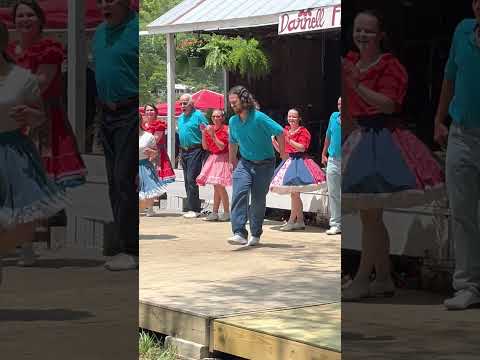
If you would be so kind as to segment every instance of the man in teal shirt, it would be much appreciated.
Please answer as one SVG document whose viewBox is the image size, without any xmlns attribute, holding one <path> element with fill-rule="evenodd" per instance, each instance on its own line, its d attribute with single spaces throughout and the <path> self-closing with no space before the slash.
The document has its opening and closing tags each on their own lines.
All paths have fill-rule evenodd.
<svg viewBox="0 0 480 360">
<path fill-rule="evenodd" d="M 184 175 L 184 182 L 187 198 L 187 207 L 183 210 L 187 212 L 183 217 L 190 218 L 197 218 L 200 214 L 201 208 L 201 204 L 199 196 L 199 189 L 196 180 L 201 171 L 206 154 L 202 147 L 202 137 L 200 127 L 202 125 L 208 125 L 208 121 L 200 110 L 195 109 L 191 94 L 185 94 L 180 97 L 180 103 L 182 111 L 182 115 L 178 119 L 178 131 L 180 146 L 181 158 L 181 162 Z"/>
<path fill-rule="evenodd" d="M 341 145 L 341 98 L 339 98 L 337 104 L 339 112 L 335 112 L 331 115 L 325 139 L 322 155 L 322 164 L 327 165 L 327 184 L 329 200 L 330 219 L 329 224 L 331 228 L 325 232 L 329 235 L 341 234 L 341 154 L 342 150 Z"/>
<path fill-rule="evenodd" d="M 480 236 L 479 221 L 480 181 L 480 27 L 480 0 L 473 0 L 472 7 L 476 18 L 463 20 L 457 27 L 453 38 L 449 58 L 445 68 L 445 75 L 435 122 L 435 140 L 441 144 L 445 144 L 448 135 L 446 170 L 447 191 L 451 210 L 451 232 L 455 245 L 455 258 L 456 262 L 453 280 L 453 286 L 456 291 L 455 296 L 443 302 L 447 309 L 465 309 L 474 304 L 480 304 Z M 448 111 L 453 121 L 449 131 L 444 124 Z"/>
<path fill-rule="evenodd" d="M 248 90 L 241 86 L 236 86 L 229 91 L 229 103 L 236 114 L 229 120 L 229 161 L 234 169 L 231 214 L 231 220 L 233 235 L 228 241 L 232 244 L 255 246 L 260 240 L 266 207 L 266 198 L 275 168 L 275 157 L 272 142 L 272 136 L 277 136 L 281 157 L 285 159 L 283 128 L 265 114 L 255 109 L 255 100 Z M 248 233 L 246 229 L 247 218 L 249 218 L 251 235 L 247 242 Z M 238 150 L 240 150 L 240 161 L 237 161 Z M 249 207 L 249 198 L 251 194 L 251 203 Z"/>
<path fill-rule="evenodd" d="M 105 157 L 109 188 L 109 192 L 115 227 L 115 242 L 110 250 L 114 257 L 105 264 L 106 268 L 113 270 L 123 270 L 134 269 L 138 267 L 138 197 L 136 183 L 138 168 L 138 129 L 139 125 L 138 102 L 138 64 L 139 44 L 138 40 L 139 26 L 137 13 L 131 9 L 130 0 L 99 0 L 97 2 L 105 20 L 97 29 L 93 41 L 93 54 L 95 66 L 95 73 L 98 95 L 98 100 L 102 107 L 101 134 Z"/>
</svg>

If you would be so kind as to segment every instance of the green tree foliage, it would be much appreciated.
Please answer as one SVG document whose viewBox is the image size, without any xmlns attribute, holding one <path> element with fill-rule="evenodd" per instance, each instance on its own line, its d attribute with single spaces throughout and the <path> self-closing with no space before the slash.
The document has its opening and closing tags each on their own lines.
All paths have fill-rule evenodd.
<svg viewBox="0 0 480 360">
<path fill-rule="evenodd" d="M 139 75 L 140 87 L 140 101 L 142 104 L 149 103 L 156 101 L 156 96 L 154 92 L 157 88 L 162 88 L 166 89 L 167 84 L 166 77 L 166 67 L 165 60 L 166 56 L 165 45 L 165 36 L 155 35 L 153 36 L 144 36 L 140 37 Z"/>
<path fill-rule="evenodd" d="M 160 16 L 180 3 L 183 0 L 140 0 L 140 10 L 139 14 L 140 22 L 140 30 L 146 30 L 146 26 Z"/>
<path fill-rule="evenodd" d="M 140 57 L 139 61 L 140 81 L 140 101 L 142 104 L 162 101 L 166 101 L 165 94 L 167 86 L 166 71 L 166 38 L 162 35 L 149 35 L 140 37 Z M 189 68 L 185 53 L 180 50 L 177 54 L 176 69 L 177 78 L 175 83 L 181 83 L 193 87 L 195 91 L 206 88 L 216 91 L 221 91 L 220 85 L 222 80 L 221 73 Z M 140 4 L 140 29 L 145 31 L 147 25 L 166 12 L 181 2 L 183 0 L 142 0 Z M 188 33 L 184 34 L 177 34 L 176 42 L 178 44 L 187 39 L 197 39 L 197 35 Z M 157 90 L 161 90 L 158 96 Z"/>
</svg>

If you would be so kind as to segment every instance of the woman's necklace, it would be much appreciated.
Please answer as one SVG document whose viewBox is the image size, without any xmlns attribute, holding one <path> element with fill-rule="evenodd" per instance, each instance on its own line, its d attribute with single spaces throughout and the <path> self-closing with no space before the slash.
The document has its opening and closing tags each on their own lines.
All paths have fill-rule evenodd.
<svg viewBox="0 0 480 360">
<path fill-rule="evenodd" d="M 290 128 L 289 130 L 289 134 L 292 135 L 296 133 L 300 128 L 300 127 L 295 128 L 297 129 Z"/>
<path fill-rule="evenodd" d="M 381 57 L 382 57 L 382 54 L 379 54 L 374 60 L 367 63 L 365 63 L 361 58 L 357 63 L 357 68 L 361 71 L 365 71 L 374 66 L 379 62 Z"/>
</svg>

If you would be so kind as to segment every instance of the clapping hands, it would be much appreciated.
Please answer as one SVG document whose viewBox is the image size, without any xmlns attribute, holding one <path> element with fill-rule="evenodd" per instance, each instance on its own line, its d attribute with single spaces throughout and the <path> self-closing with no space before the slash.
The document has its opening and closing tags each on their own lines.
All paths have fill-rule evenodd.
<svg viewBox="0 0 480 360">
<path fill-rule="evenodd" d="M 31 108 L 25 105 L 19 105 L 14 107 L 10 110 L 9 115 L 11 118 L 15 120 L 20 128 L 28 126 L 32 125 L 31 124 Z"/>
</svg>

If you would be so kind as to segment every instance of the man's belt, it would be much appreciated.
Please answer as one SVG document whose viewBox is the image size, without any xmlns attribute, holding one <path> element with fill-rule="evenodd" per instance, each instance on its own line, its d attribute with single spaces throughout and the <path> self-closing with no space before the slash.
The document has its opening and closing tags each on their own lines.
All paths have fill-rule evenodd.
<svg viewBox="0 0 480 360">
<path fill-rule="evenodd" d="M 193 145 L 189 147 L 180 147 L 180 150 L 183 152 L 188 152 L 192 151 L 196 149 L 202 148 L 202 145 L 200 144 L 197 144 Z"/>
<path fill-rule="evenodd" d="M 111 112 L 119 111 L 120 110 L 134 106 L 138 106 L 139 100 L 139 96 L 134 96 L 136 97 L 132 97 L 116 102 L 100 102 L 101 107 L 105 110 Z"/>
<path fill-rule="evenodd" d="M 243 159 L 245 160 L 256 165 L 260 165 L 269 164 L 275 161 L 274 157 L 269 159 L 261 160 L 251 160 Z"/>
</svg>

